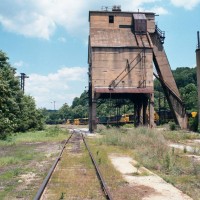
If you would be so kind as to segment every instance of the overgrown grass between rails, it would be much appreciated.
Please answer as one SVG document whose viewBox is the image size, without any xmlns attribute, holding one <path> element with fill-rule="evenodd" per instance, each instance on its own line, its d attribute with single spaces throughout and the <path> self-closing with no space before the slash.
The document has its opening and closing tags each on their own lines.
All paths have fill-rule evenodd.
<svg viewBox="0 0 200 200">
<path fill-rule="evenodd" d="M 101 190 L 100 184 L 95 172 L 94 167 L 87 151 L 82 141 L 80 144 L 80 149 L 76 152 L 74 144 L 70 143 L 67 148 L 64 152 L 62 158 L 58 164 L 57 170 L 54 172 L 52 177 L 49 183 L 49 186 L 46 193 L 46 198 L 49 199 L 105 199 Z"/>
</svg>

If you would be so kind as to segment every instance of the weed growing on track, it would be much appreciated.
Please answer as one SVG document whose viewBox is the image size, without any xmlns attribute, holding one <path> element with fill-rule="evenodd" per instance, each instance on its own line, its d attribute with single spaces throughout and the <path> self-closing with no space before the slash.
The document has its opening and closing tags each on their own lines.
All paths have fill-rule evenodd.
<svg viewBox="0 0 200 200">
<path fill-rule="evenodd" d="M 114 146 L 106 145 L 93 138 L 88 138 L 87 140 L 89 144 L 90 148 L 99 168 L 110 191 L 114 200 L 138 200 L 142 199 L 143 194 L 140 193 L 141 189 L 137 190 L 136 187 L 129 186 L 128 184 L 123 178 L 120 172 L 116 170 L 114 166 L 111 164 L 111 160 L 109 158 L 109 154 L 129 155 L 132 153 L 128 150 L 124 150 L 126 149 L 116 146 Z"/>
<path fill-rule="evenodd" d="M 169 138 L 171 142 L 172 141 L 180 141 L 188 139 L 195 139 L 200 137 L 196 134 L 191 134 L 183 132 L 170 132 L 170 131 L 162 133 L 155 130 L 142 127 L 137 129 L 133 128 L 132 129 L 128 128 L 120 127 L 122 128 L 117 128 L 103 129 L 102 127 L 100 134 L 104 135 L 99 140 L 99 144 L 102 145 L 104 144 L 114 146 L 120 146 L 126 149 L 132 149 L 134 157 L 140 164 L 153 171 L 163 177 L 166 181 L 171 183 L 183 191 L 188 194 L 194 199 L 200 199 L 199 189 L 200 183 L 200 163 L 194 160 L 192 157 L 190 158 L 186 156 L 187 154 L 182 151 L 171 148 L 168 146 Z"/>
</svg>

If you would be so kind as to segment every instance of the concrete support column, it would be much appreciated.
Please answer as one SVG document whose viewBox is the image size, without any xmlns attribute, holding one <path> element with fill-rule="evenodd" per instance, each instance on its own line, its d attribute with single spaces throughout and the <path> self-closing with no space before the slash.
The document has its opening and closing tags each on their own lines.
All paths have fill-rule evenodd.
<svg viewBox="0 0 200 200">
<path fill-rule="evenodd" d="M 92 106 L 93 111 L 92 112 L 92 123 L 93 131 L 97 129 L 97 123 L 96 110 L 96 106 L 97 102 L 96 104 L 96 99 L 93 99 Z"/>
<path fill-rule="evenodd" d="M 147 117 L 147 112 L 148 102 L 148 98 L 145 98 L 143 102 L 143 125 L 147 125 L 148 122 Z"/>
<path fill-rule="evenodd" d="M 141 119 L 141 115 L 143 119 L 142 112 L 142 102 L 138 102 L 137 113 L 137 118 L 138 116 L 137 123 L 138 125 L 142 125 L 143 123 Z"/>
<path fill-rule="evenodd" d="M 96 109 L 96 99 L 92 99 L 92 102 L 90 106 L 89 107 L 89 130 L 91 133 L 94 132 L 95 129 L 97 129 L 97 124 Z"/>
<path fill-rule="evenodd" d="M 150 128 L 153 128 L 155 126 L 154 119 L 154 94 L 150 94 L 149 101 L 149 122 Z"/>
<path fill-rule="evenodd" d="M 93 104 L 89 105 L 89 132 L 93 132 L 92 121 L 92 105 Z"/>
<path fill-rule="evenodd" d="M 92 103 L 90 104 L 89 102 L 89 131 L 92 132 L 93 132 L 92 123 Z"/>
<path fill-rule="evenodd" d="M 134 126 L 137 127 L 137 105 L 138 104 L 134 103 Z"/>
<path fill-rule="evenodd" d="M 144 125 L 144 116 L 145 118 L 144 109 L 144 102 L 145 100 L 143 95 L 140 96 L 139 107 L 139 125 Z"/>
<path fill-rule="evenodd" d="M 197 69 L 197 81 L 198 97 L 198 125 L 199 123 L 198 127 L 200 128 L 200 46 L 199 31 L 197 34 L 198 43 L 196 51 L 196 55 Z"/>
<path fill-rule="evenodd" d="M 137 101 L 135 102 L 134 103 L 134 124 L 136 128 L 138 126 L 144 123 L 141 121 L 141 117 L 142 106 L 142 104 L 143 106 L 142 101 Z"/>
</svg>

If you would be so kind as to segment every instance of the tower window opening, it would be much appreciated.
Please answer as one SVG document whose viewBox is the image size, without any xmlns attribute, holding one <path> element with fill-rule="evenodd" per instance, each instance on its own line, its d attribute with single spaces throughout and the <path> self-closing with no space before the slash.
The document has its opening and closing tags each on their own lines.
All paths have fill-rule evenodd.
<svg viewBox="0 0 200 200">
<path fill-rule="evenodd" d="M 111 15 L 109 17 L 109 23 L 114 23 L 114 17 L 115 16 Z"/>
</svg>

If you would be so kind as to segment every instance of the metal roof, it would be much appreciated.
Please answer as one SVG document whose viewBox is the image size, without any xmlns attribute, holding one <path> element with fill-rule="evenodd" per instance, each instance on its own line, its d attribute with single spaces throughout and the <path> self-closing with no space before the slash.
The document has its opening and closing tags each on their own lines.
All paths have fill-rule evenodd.
<svg viewBox="0 0 200 200">
<path fill-rule="evenodd" d="M 135 20 L 139 19 L 142 20 L 146 20 L 146 18 L 145 14 L 139 13 L 135 14 L 133 14 L 133 16 Z"/>
<path fill-rule="evenodd" d="M 126 29 L 104 29 L 94 28 L 90 30 L 90 43 L 91 47 L 139 47 L 144 48 L 142 47 L 151 48 L 151 46 L 147 37 L 147 35 L 136 35 L 132 32 L 130 28 Z"/>
</svg>

